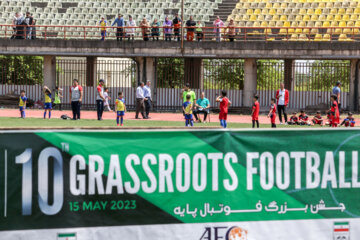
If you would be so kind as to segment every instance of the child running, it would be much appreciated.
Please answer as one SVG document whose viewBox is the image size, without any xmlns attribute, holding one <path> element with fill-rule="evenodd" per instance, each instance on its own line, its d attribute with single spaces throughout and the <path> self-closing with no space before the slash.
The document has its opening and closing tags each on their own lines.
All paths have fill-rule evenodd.
<svg viewBox="0 0 360 240">
<path fill-rule="evenodd" d="M 46 86 L 44 86 L 44 89 L 43 89 L 45 97 L 45 101 L 44 110 L 45 108 L 44 115 L 44 119 L 46 119 L 46 113 L 48 110 L 48 116 L 50 120 L 51 116 L 52 105 L 51 94 L 51 90 Z"/>
<path fill-rule="evenodd" d="M 288 120 L 288 125 L 298 125 L 298 121 L 297 112 L 293 112 L 291 117 L 290 118 L 289 122 Z"/>
<path fill-rule="evenodd" d="M 313 117 L 312 121 L 314 125 L 318 125 L 322 126 L 323 124 L 323 120 L 321 114 L 321 112 L 319 111 L 317 111 L 315 116 Z"/>
<path fill-rule="evenodd" d="M 104 108 L 106 107 L 109 112 L 110 112 L 112 111 L 110 107 L 109 102 L 111 99 L 108 94 L 108 88 L 104 88 L 104 92 L 103 95 L 105 99 L 104 104 Z"/>
<path fill-rule="evenodd" d="M 258 119 L 260 107 L 258 100 L 258 96 L 256 94 L 253 98 L 253 102 L 254 102 L 252 109 L 252 128 L 255 128 L 255 122 L 257 126 L 258 129 L 259 127 L 259 121 Z"/>
<path fill-rule="evenodd" d="M 126 110 L 125 100 L 122 92 L 119 92 L 118 94 L 118 98 L 116 99 L 115 104 L 116 113 L 117 117 L 116 118 L 117 126 L 123 126 L 123 118 L 125 114 Z M 120 119 L 120 124 L 119 121 L 119 117 Z"/>
<path fill-rule="evenodd" d="M 310 127 L 311 123 L 311 121 L 310 123 L 309 118 L 305 111 L 306 110 L 302 110 L 300 111 L 299 120 L 299 125 L 309 125 Z"/>
<path fill-rule="evenodd" d="M 217 97 L 216 102 L 220 102 L 220 111 L 219 116 L 220 124 L 223 128 L 227 128 L 227 122 L 228 108 L 231 104 L 231 101 L 225 96 L 227 96 L 227 92 L 223 90 L 220 96 Z"/>
<path fill-rule="evenodd" d="M 21 116 L 21 118 L 25 119 L 25 113 L 27 98 L 25 95 L 25 91 L 23 90 L 20 91 L 19 104 L 19 108 Z"/>
<path fill-rule="evenodd" d="M 337 97 L 336 95 L 332 95 L 331 98 L 331 107 L 330 111 L 331 115 L 331 126 L 333 127 L 337 127 L 340 122 L 340 115 L 337 101 Z"/>
<path fill-rule="evenodd" d="M 189 94 L 187 95 L 186 96 L 186 100 L 183 104 L 183 110 L 185 114 L 185 125 L 186 127 L 193 126 L 193 119 L 192 115 L 193 103 L 191 101 L 191 95 Z"/>
<path fill-rule="evenodd" d="M 275 98 L 272 98 L 271 101 L 270 110 L 268 115 L 268 119 L 269 117 L 271 121 L 271 128 L 276 128 L 276 106 L 275 102 L 276 102 Z"/>
<path fill-rule="evenodd" d="M 355 127 L 355 120 L 352 115 L 353 115 L 352 112 L 349 112 L 348 115 L 348 117 L 344 119 L 342 123 L 341 122 L 341 126 L 345 125 L 343 126 L 347 127 Z"/>
</svg>

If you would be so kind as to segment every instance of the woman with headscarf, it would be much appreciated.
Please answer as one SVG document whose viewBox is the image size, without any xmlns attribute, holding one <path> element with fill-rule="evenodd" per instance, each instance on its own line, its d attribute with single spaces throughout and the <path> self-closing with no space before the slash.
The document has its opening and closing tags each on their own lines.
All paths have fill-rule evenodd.
<svg viewBox="0 0 360 240">
<path fill-rule="evenodd" d="M 235 28 L 236 26 L 233 19 L 230 19 L 230 21 L 227 27 L 227 34 L 230 41 L 231 42 L 233 42 L 235 38 Z"/>
<path fill-rule="evenodd" d="M 153 39 L 154 40 L 155 40 L 155 36 L 157 41 L 159 40 L 160 32 L 160 28 L 159 30 L 160 24 L 156 18 L 155 18 L 151 26 L 152 27 L 151 31 L 151 35 Z"/>
<path fill-rule="evenodd" d="M 172 29 L 172 21 L 170 21 L 168 17 L 166 17 L 164 22 L 163 25 L 165 27 L 164 29 L 165 37 L 165 41 L 171 41 Z"/>
<path fill-rule="evenodd" d="M 149 23 L 148 23 L 146 18 L 142 18 L 144 19 L 141 21 L 139 26 L 141 27 L 143 38 L 144 41 L 148 41 L 149 39 L 150 27 Z"/>
<path fill-rule="evenodd" d="M 224 27 L 224 23 L 223 22 L 218 15 L 217 17 L 214 21 L 214 23 L 213 21 L 214 31 L 216 35 L 216 41 L 219 42 L 221 41 L 221 28 Z"/>
</svg>

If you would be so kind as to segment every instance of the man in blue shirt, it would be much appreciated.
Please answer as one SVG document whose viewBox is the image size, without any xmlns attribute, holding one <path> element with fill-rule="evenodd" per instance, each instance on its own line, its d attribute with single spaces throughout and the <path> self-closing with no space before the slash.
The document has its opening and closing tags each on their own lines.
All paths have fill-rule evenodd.
<svg viewBox="0 0 360 240">
<path fill-rule="evenodd" d="M 122 41 L 123 35 L 124 20 L 122 14 L 121 16 L 119 13 L 118 18 L 115 19 L 112 25 L 113 27 L 116 23 L 117 25 L 117 34 L 116 32 L 117 41 Z"/>
<path fill-rule="evenodd" d="M 204 122 L 206 122 L 207 115 L 210 107 L 210 103 L 209 101 L 205 96 L 204 92 L 202 92 L 200 97 L 196 102 L 195 106 L 196 108 L 193 112 L 195 119 L 199 122 L 201 122 L 201 118 L 197 115 L 200 113 L 204 113 Z"/>
<path fill-rule="evenodd" d="M 151 92 L 151 81 L 149 80 L 147 80 L 146 84 L 143 89 L 145 100 L 144 102 L 145 106 L 145 118 L 148 119 L 149 119 L 149 114 L 151 107 L 152 103 Z"/>
<path fill-rule="evenodd" d="M 341 105 L 340 100 L 340 95 L 341 91 L 340 86 L 341 88 L 341 82 L 339 81 L 337 81 L 336 84 L 332 90 L 332 94 L 336 96 L 337 96 L 337 100 L 339 112 L 340 112 Z"/>
</svg>

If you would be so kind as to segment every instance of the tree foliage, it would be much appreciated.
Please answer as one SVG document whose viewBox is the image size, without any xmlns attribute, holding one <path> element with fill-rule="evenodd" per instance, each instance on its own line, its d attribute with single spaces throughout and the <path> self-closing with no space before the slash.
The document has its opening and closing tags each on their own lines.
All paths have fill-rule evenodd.
<svg viewBox="0 0 360 240">
<path fill-rule="evenodd" d="M 43 84 L 43 57 L 33 56 L 0 56 L 0 83 L 3 84 L 31 85 L 39 84 Z"/>
</svg>

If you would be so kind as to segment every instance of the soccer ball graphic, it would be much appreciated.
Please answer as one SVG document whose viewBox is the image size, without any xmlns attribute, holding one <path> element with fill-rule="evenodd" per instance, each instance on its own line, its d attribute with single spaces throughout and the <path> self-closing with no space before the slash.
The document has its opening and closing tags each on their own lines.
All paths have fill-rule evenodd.
<svg viewBox="0 0 360 240">
<path fill-rule="evenodd" d="M 231 228 L 227 235 L 227 240 L 247 240 L 247 230 L 243 229 L 239 227 L 235 227 Z"/>
</svg>

